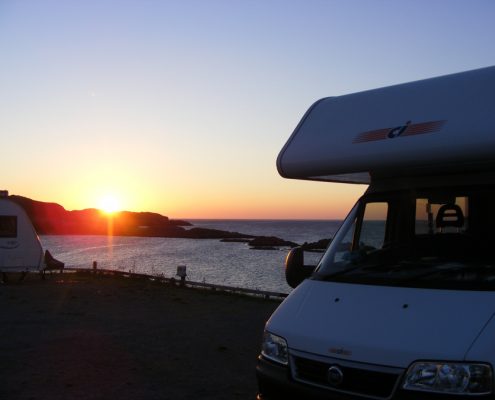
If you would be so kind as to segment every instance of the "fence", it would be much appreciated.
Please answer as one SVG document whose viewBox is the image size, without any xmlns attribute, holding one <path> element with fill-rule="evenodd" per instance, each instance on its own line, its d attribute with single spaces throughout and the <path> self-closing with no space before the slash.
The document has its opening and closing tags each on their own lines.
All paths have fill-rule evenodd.
<svg viewBox="0 0 495 400">
<path fill-rule="evenodd" d="M 132 278 L 146 279 L 177 286 L 230 293 L 240 294 L 250 296 L 261 297 L 268 300 L 269 299 L 282 300 L 289 294 L 278 292 L 261 290 L 214 284 L 203 282 L 190 281 L 183 279 L 168 278 L 160 276 L 155 276 L 144 274 L 115 270 L 95 268 L 78 268 L 66 267 L 64 271 L 82 272 L 90 274 L 97 274 L 117 276 Z"/>
</svg>

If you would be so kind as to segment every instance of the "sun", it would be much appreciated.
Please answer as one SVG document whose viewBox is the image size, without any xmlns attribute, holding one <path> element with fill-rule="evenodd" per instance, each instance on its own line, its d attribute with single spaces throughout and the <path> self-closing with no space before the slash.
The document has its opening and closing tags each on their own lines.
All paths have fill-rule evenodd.
<svg viewBox="0 0 495 400">
<path fill-rule="evenodd" d="M 116 196 L 112 195 L 107 195 L 103 197 L 102 197 L 99 202 L 99 209 L 101 210 L 107 214 L 112 214 L 119 210 L 120 210 L 120 204 L 119 200 Z"/>
</svg>

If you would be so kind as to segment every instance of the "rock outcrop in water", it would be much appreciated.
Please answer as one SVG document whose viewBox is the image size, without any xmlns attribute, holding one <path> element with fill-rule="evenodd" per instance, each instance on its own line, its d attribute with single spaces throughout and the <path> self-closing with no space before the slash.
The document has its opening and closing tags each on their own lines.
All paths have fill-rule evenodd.
<svg viewBox="0 0 495 400">
<path fill-rule="evenodd" d="M 329 245 L 332 239 L 322 239 L 318 241 L 310 243 L 304 243 L 301 247 L 305 250 L 303 251 L 318 252 L 324 252 Z"/>
<path fill-rule="evenodd" d="M 276 237 L 270 236 L 258 236 L 249 242 L 249 246 L 253 249 L 258 250 L 274 250 L 280 247 L 296 247 L 299 245 L 293 242 L 284 240 Z"/>
<path fill-rule="evenodd" d="M 231 242 L 234 241 L 239 241 L 243 242 L 248 241 L 252 238 L 254 238 L 254 236 L 237 232 L 232 232 L 215 229 L 194 227 L 190 229 L 185 230 L 185 237 L 196 239 L 221 239 L 221 241 Z"/>
</svg>

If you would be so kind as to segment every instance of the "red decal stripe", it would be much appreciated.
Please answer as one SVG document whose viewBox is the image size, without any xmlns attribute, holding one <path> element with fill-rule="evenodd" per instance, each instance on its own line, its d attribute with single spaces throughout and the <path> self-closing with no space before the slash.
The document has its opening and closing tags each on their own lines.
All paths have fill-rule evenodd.
<svg viewBox="0 0 495 400">
<path fill-rule="evenodd" d="M 430 133 L 440 130 L 447 121 L 443 120 L 441 121 L 435 121 L 423 123 L 413 124 L 406 129 L 401 136 L 406 136 Z"/>
<path fill-rule="evenodd" d="M 417 135 L 436 132 L 442 129 L 446 122 L 446 120 L 439 120 L 437 121 L 430 121 L 422 123 L 410 124 L 401 134 L 396 137 Z M 352 143 L 360 143 L 374 141 L 383 140 L 388 138 L 388 134 L 395 128 L 391 127 L 392 128 L 387 128 L 363 132 L 356 136 Z"/>
<path fill-rule="evenodd" d="M 390 130 L 390 128 L 385 128 L 387 129 L 382 129 L 364 132 L 359 135 L 354 139 L 353 143 L 358 143 L 371 141 L 382 140 L 386 138 L 387 134 Z"/>
</svg>

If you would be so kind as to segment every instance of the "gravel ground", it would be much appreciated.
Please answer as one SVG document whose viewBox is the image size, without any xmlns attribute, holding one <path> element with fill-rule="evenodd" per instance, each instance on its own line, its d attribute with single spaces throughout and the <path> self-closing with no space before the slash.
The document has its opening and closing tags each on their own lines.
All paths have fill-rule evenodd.
<svg viewBox="0 0 495 400">
<path fill-rule="evenodd" d="M 277 306 L 278 302 L 195 289 L 188 289 L 142 279 L 76 274 L 51 275 L 44 281 L 37 276 L 30 276 L 23 283 L 0 284 L 0 399 L 254 399 L 256 392 L 255 365 L 264 324 Z"/>
</svg>

